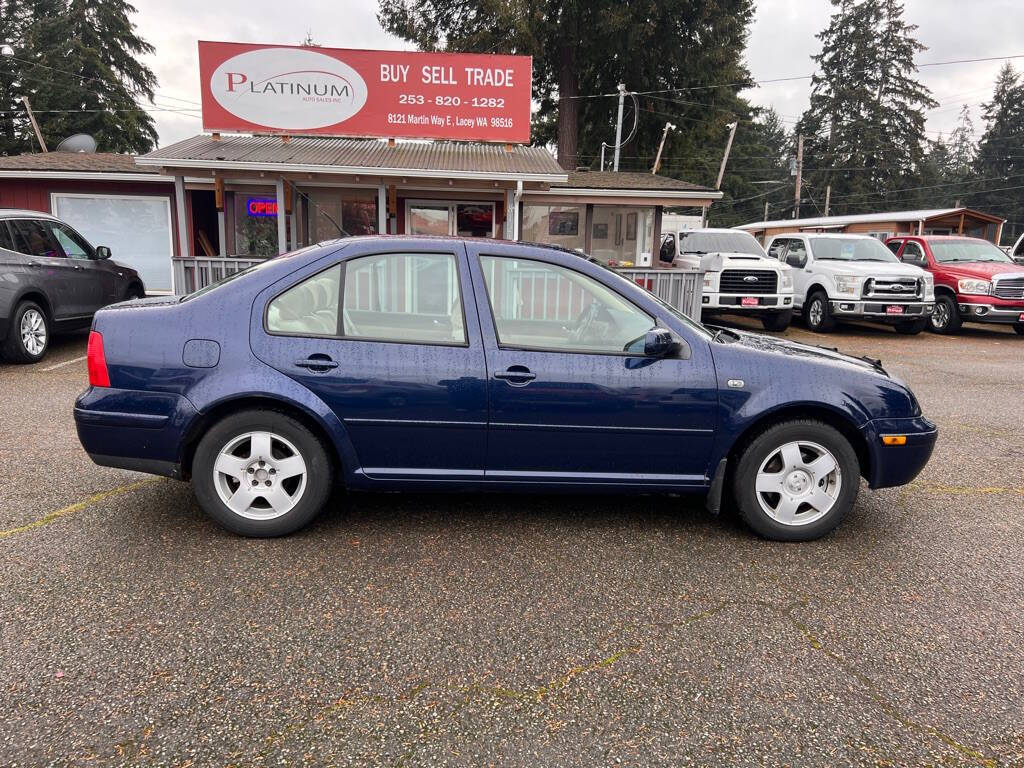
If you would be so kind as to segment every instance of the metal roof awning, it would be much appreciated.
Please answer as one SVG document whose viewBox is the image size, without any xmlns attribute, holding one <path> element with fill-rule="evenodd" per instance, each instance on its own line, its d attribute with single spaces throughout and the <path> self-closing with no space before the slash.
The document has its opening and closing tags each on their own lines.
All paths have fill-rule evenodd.
<svg viewBox="0 0 1024 768">
<path fill-rule="evenodd" d="M 495 181 L 520 181 L 547 184 L 567 181 L 568 176 L 544 147 L 446 142 L 389 142 L 381 140 L 266 136 L 222 136 L 200 135 L 138 157 L 135 162 L 142 167 L 189 170 L 252 171 L 349 175 L 360 174 L 383 176 Z"/>
</svg>

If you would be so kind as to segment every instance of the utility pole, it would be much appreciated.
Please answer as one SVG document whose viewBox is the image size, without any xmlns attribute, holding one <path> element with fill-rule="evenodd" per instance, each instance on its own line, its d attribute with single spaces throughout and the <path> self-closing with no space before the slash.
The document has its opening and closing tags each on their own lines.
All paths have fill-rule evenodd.
<svg viewBox="0 0 1024 768">
<path fill-rule="evenodd" d="M 803 164 L 803 153 L 804 137 L 800 134 L 798 138 L 796 164 L 796 174 L 795 189 L 793 219 L 799 218 Z"/>
<path fill-rule="evenodd" d="M 656 175 L 660 167 L 662 152 L 666 141 L 667 135 L 670 129 L 674 130 L 676 126 L 670 122 L 666 122 L 662 137 L 659 146 L 653 168 L 652 169 L 652 175 Z"/>
<path fill-rule="evenodd" d="M 23 96 L 22 99 L 28 114 L 32 126 L 43 153 L 47 153 L 48 151 L 46 144 L 44 140 L 27 96 Z"/>
<path fill-rule="evenodd" d="M 738 122 L 734 122 L 728 125 L 730 132 L 718 175 L 715 187 L 716 191 L 720 189 L 733 142 L 734 137 L 738 126 Z"/>
<path fill-rule="evenodd" d="M 626 94 L 626 89 L 625 84 L 621 83 L 618 86 L 618 109 L 616 135 L 613 164 L 613 171 L 618 173 L 621 142 L 622 122 L 623 118 L 624 98 Z"/>
<path fill-rule="evenodd" d="M 766 201 L 764 207 L 764 221 L 768 221 L 769 211 L 769 203 L 770 202 Z"/>
<path fill-rule="evenodd" d="M 827 217 L 829 216 L 830 203 L 831 185 L 827 185 L 826 190 L 825 202 L 824 207 L 824 216 Z"/>
</svg>

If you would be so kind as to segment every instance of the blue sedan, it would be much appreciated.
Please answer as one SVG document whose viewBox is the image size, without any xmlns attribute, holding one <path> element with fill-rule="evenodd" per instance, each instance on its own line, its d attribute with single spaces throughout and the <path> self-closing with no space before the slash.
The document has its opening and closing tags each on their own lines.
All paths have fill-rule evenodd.
<svg viewBox="0 0 1024 768">
<path fill-rule="evenodd" d="M 831 531 L 855 502 L 862 476 L 873 489 L 909 483 L 930 458 L 937 434 L 909 389 L 876 361 L 754 334 L 704 328 L 617 274 L 574 253 L 551 247 L 478 240 L 371 237 L 330 242 L 278 257 L 182 298 L 146 298 L 115 305 L 96 314 L 88 348 L 89 387 L 75 403 L 78 438 L 95 463 L 191 480 L 201 507 L 225 528 L 246 536 L 280 536 L 300 529 L 318 515 L 338 482 L 350 490 L 508 490 L 704 494 L 711 511 L 733 505 L 756 533 L 777 540 L 810 540 Z"/>
</svg>

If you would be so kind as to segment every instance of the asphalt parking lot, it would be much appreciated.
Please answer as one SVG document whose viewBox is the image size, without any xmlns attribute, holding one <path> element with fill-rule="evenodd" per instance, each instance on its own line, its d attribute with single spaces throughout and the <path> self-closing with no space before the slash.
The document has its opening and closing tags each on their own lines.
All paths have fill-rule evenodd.
<svg viewBox="0 0 1024 768">
<path fill-rule="evenodd" d="M 699 502 L 657 497 L 339 495 L 336 508 L 300 534 L 280 540 L 244 540 L 223 532 L 200 513 L 186 484 L 92 466 L 73 434 L 72 403 L 86 379 L 83 335 L 57 341 L 46 361 L 34 367 L 0 365 L 0 493 L 0 765 L 738 765 L 1024 765 L 1024 340 L 1011 332 L 969 327 L 961 337 L 902 337 L 886 329 L 850 326 L 825 338 L 795 327 L 784 335 L 876 357 L 911 386 L 942 432 L 932 463 L 910 488 L 861 493 L 854 512 L 834 534 L 818 542 L 790 545 L 760 541 L 733 519 L 706 514 Z"/>
</svg>

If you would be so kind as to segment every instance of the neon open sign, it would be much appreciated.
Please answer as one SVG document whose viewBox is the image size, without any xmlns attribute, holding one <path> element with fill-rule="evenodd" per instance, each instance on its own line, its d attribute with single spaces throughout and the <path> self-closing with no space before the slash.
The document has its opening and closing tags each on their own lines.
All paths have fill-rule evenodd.
<svg viewBox="0 0 1024 768">
<path fill-rule="evenodd" d="M 272 198 L 249 198 L 247 202 L 247 212 L 250 217 L 276 217 L 278 212 L 278 207 L 276 199 Z"/>
</svg>

